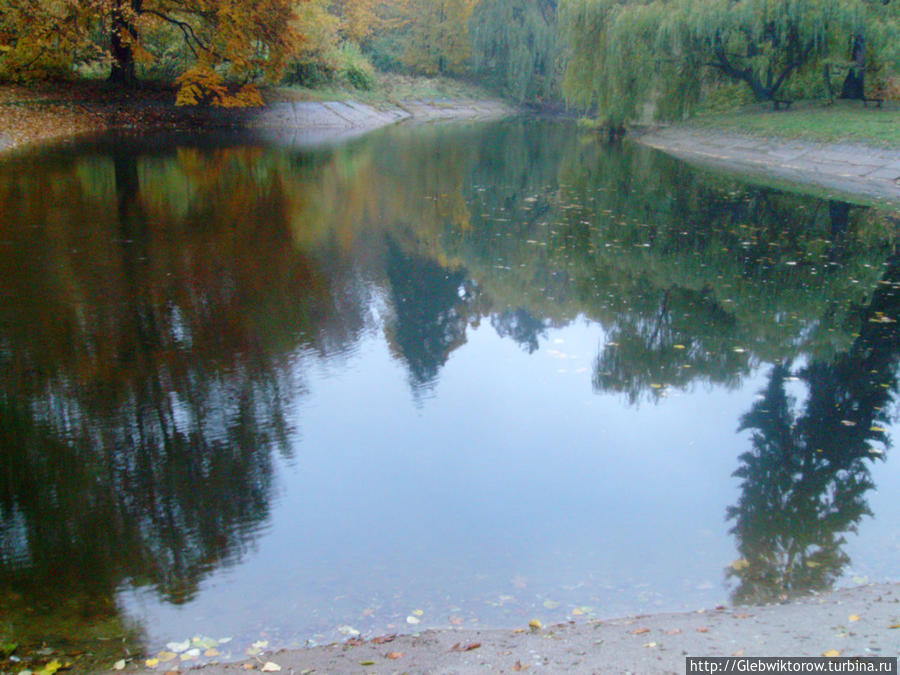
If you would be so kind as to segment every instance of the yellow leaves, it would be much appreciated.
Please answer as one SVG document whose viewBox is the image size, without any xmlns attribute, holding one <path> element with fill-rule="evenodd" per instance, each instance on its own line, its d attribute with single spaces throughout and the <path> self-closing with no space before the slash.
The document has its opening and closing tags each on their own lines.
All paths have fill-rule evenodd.
<svg viewBox="0 0 900 675">
<path fill-rule="evenodd" d="M 34 675 L 52 675 L 65 666 L 58 660 L 53 660 L 48 663 L 40 670 L 34 671 Z M 117 666 L 121 662 L 124 669 L 125 664 L 124 660 L 116 663 Z"/>
<path fill-rule="evenodd" d="M 856 622 L 860 620 L 859 616 L 855 614 L 853 614 L 848 617 L 848 621 L 851 622 Z"/>
<path fill-rule="evenodd" d="M 742 558 L 736 560 L 731 563 L 730 567 L 736 572 L 740 572 L 750 567 L 750 563 L 746 559 Z"/>
<path fill-rule="evenodd" d="M 261 669 L 262 672 L 277 672 L 282 670 L 282 668 L 279 664 L 269 661 L 264 664 Z"/>
<path fill-rule="evenodd" d="M 230 91 L 223 78 L 219 73 L 207 64 L 197 63 L 176 79 L 179 89 L 176 96 L 176 106 L 197 105 L 208 102 L 215 106 L 224 107 L 250 107 L 263 105 L 263 101 L 260 91 L 255 85 L 244 85 L 234 92 Z"/>
<path fill-rule="evenodd" d="M 530 621 L 528 625 L 533 630 L 539 630 L 542 628 L 542 624 L 540 620 L 535 618 Z"/>
<path fill-rule="evenodd" d="M 823 653 L 824 658 L 825 657 L 839 657 L 841 653 L 840 651 L 833 649 L 832 649 Z"/>
</svg>

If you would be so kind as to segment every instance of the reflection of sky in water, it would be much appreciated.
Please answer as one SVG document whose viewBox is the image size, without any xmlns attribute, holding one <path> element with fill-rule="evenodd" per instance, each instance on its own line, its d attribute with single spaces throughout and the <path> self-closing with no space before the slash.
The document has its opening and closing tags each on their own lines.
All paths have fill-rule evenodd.
<svg viewBox="0 0 900 675">
<path fill-rule="evenodd" d="M 674 391 L 658 404 L 624 405 L 620 396 L 592 392 L 589 371 L 604 335 L 599 327 L 581 321 L 550 332 L 532 356 L 485 324 L 468 330 L 468 342 L 452 354 L 437 383 L 426 397 L 411 395 L 403 365 L 391 357 L 383 338 L 370 337 L 334 365 L 303 358 L 308 391 L 293 414 L 296 427 L 294 458 L 280 467 L 280 490 L 266 531 L 240 566 L 215 572 L 192 603 L 181 608 L 153 601 L 151 593 L 126 595 L 131 612 L 140 616 L 152 640 L 171 639 L 195 634 L 236 635 L 247 641 L 264 635 L 282 643 L 338 639 L 337 627 L 348 624 L 368 634 L 414 629 L 405 619 L 415 609 L 425 610 L 419 627 L 456 625 L 521 626 L 534 616 L 550 622 L 585 613 L 602 617 L 727 603 L 724 568 L 737 557 L 724 512 L 737 501 L 736 457 L 748 448 L 747 432 L 736 435 L 738 422 L 765 384 L 764 367 L 731 392 L 696 384 L 691 392 Z M 848 535 L 851 564 L 846 580 L 865 574 L 879 580 L 890 578 L 900 527 L 889 495 L 900 492 L 900 476 L 891 463 L 876 463 L 872 474 L 879 489 L 870 495 L 874 518 L 863 519 L 860 536 Z"/>
</svg>

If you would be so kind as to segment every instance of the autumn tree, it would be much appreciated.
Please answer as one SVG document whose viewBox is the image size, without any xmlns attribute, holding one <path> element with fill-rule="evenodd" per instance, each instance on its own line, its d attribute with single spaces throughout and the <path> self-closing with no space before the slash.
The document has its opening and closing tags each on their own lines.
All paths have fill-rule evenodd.
<svg viewBox="0 0 900 675">
<path fill-rule="evenodd" d="M 261 78 L 277 79 L 300 38 L 293 29 L 294 7 L 292 0 L 49 0 L 0 0 L 0 74 L 9 79 L 27 79 L 70 73 L 74 65 L 94 60 L 109 62 L 111 81 L 128 86 L 137 83 L 137 64 L 152 64 L 168 45 L 151 45 L 145 37 L 153 31 L 166 26 L 185 44 L 192 57 L 177 80 L 179 104 L 190 104 L 206 101 L 218 105 L 241 105 L 262 103 L 254 82 Z"/>
<path fill-rule="evenodd" d="M 401 13 L 400 24 L 404 27 L 405 39 L 405 48 L 402 60 L 405 66 L 415 71 L 429 75 L 444 74 L 459 74 L 467 68 L 471 53 L 468 24 L 476 0 L 401 0 L 399 7 Z"/>
</svg>

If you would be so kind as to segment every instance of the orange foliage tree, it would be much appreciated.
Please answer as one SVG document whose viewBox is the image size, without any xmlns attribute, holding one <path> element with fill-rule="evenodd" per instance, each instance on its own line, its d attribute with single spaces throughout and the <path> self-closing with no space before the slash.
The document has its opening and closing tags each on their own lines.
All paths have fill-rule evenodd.
<svg viewBox="0 0 900 675">
<path fill-rule="evenodd" d="M 150 44 L 146 35 L 167 27 L 171 35 L 179 36 L 191 56 L 178 79 L 178 104 L 210 103 L 225 106 L 258 104 L 262 101 L 254 83 L 262 78 L 277 79 L 301 39 L 294 26 L 295 4 L 293 0 L 0 0 L 0 78 L 19 80 L 68 75 L 77 64 L 92 61 L 110 62 L 110 80 L 128 86 L 136 84 L 136 65 L 153 63 L 171 44 Z"/>
</svg>

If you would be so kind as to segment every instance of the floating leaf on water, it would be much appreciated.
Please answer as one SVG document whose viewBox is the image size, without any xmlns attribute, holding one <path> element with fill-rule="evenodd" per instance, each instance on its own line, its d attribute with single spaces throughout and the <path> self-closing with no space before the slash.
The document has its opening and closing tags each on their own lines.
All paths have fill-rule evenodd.
<svg viewBox="0 0 900 675">
<path fill-rule="evenodd" d="M 705 633 L 709 632 L 709 628 L 705 627 L 698 627 L 696 630 L 696 631 L 701 633 Z"/>
<path fill-rule="evenodd" d="M 261 653 L 262 650 L 258 648 L 254 647 L 249 647 L 251 648 L 246 649 L 245 653 L 249 656 L 255 656 Z"/>
<path fill-rule="evenodd" d="M 221 638 L 218 640 L 219 644 L 225 644 L 231 641 L 232 637 L 228 636 L 230 637 L 225 637 Z"/>
<path fill-rule="evenodd" d="M 418 617 L 410 615 L 406 619 L 407 623 L 411 625 L 416 625 L 420 623 L 420 619 Z"/>
<path fill-rule="evenodd" d="M 583 616 L 585 613 L 582 609 L 578 608 L 574 608 L 571 613 L 574 616 Z"/>
<path fill-rule="evenodd" d="M 642 628 L 638 628 L 631 631 L 630 630 L 631 634 L 638 635 L 644 634 L 650 632 L 650 629 L 646 627 L 640 627 Z"/>
<path fill-rule="evenodd" d="M 253 643 L 252 642 L 252 647 L 259 649 L 261 649 L 265 648 L 269 646 L 269 642 L 266 640 L 261 640 Z"/>
<path fill-rule="evenodd" d="M 279 664 L 269 661 L 264 664 L 261 669 L 262 672 L 277 672 L 282 670 L 282 668 Z"/>
<path fill-rule="evenodd" d="M 369 660 L 363 660 L 365 661 L 360 661 L 359 664 L 363 666 L 371 666 L 375 665 L 375 661 Z"/>
<path fill-rule="evenodd" d="M 360 635 L 360 631 L 351 626 L 347 625 L 343 625 L 338 627 L 338 631 L 342 634 L 348 636 L 354 637 Z"/>
<path fill-rule="evenodd" d="M 150 668 L 154 668 L 160 663 L 160 659 L 158 658 L 151 658 L 145 660 L 145 667 Z"/>
<path fill-rule="evenodd" d="M 219 656 L 220 652 L 215 648 L 210 648 L 205 651 L 204 652 L 204 656 L 208 657 L 212 657 Z"/>
<path fill-rule="evenodd" d="M 851 622 L 856 622 L 860 620 L 859 616 L 855 614 L 853 614 L 848 617 L 848 621 Z"/>
<path fill-rule="evenodd" d="M 170 642 L 166 644 L 166 648 L 171 651 L 176 653 L 180 653 L 185 651 L 190 648 L 191 640 L 186 640 L 182 642 Z"/>
<path fill-rule="evenodd" d="M 900 623 L 896 624 L 893 624 L 888 626 L 889 629 L 900 629 Z"/>
<path fill-rule="evenodd" d="M 420 617 L 424 615 L 424 611 L 421 609 L 415 609 L 417 610 L 413 610 L 412 614 Z"/>
<path fill-rule="evenodd" d="M 161 663 L 165 663 L 170 661 L 176 658 L 178 656 L 174 652 L 168 651 L 163 651 L 158 654 L 157 657 Z"/>
</svg>

